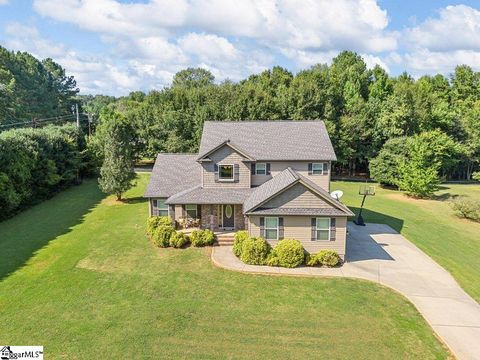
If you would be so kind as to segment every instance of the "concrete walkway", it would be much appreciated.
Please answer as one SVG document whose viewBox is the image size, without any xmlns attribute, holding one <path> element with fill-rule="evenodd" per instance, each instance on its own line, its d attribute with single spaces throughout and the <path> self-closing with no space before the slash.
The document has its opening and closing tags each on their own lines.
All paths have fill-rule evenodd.
<svg viewBox="0 0 480 360">
<path fill-rule="evenodd" d="M 276 267 L 246 265 L 233 255 L 231 247 L 214 247 L 212 253 L 212 262 L 218 266 L 231 270 L 254 273 L 286 274 L 291 275 L 329 276 L 359 278 L 373 281 L 394 289 L 406 296 L 416 307 L 439 336 L 447 345 L 458 359 L 480 359 L 480 305 L 461 289 L 451 275 L 409 241 L 386 225 L 378 224 L 368 224 L 365 228 L 349 224 L 349 236 L 347 242 L 347 261 L 341 268 L 319 268 L 303 267 L 292 269 Z"/>
</svg>

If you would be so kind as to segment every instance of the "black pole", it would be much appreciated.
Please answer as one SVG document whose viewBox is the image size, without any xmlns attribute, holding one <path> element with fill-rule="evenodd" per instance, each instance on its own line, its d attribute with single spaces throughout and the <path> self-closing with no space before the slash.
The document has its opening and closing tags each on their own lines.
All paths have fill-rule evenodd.
<svg viewBox="0 0 480 360">
<path fill-rule="evenodd" d="M 367 194 L 364 194 L 363 197 L 360 210 L 357 219 L 353 221 L 355 224 L 361 226 L 365 226 L 365 223 L 363 218 L 362 215 L 363 208 L 364 204 Z"/>
</svg>

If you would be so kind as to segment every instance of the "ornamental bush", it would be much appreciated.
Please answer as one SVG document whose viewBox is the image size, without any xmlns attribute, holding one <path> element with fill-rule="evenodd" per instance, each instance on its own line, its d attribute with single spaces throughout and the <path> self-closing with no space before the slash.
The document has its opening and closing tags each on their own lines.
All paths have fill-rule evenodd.
<svg viewBox="0 0 480 360">
<path fill-rule="evenodd" d="M 244 263 L 252 265 L 266 265 L 268 256 L 271 250 L 271 248 L 267 241 L 262 238 L 248 237 L 243 240 L 241 249 L 240 258 Z"/>
<path fill-rule="evenodd" d="M 248 232 L 244 230 L 243 231 L 239 231 L 235 233 L 234 237 L 233 252 L 237 257 L 240 257 L 242 250 L 242 245 L 245 240 L 249 238 Z"/>
<path fill-rule="evenodd" d="M 452 203 L 452 207 L 458 217 L 464 218 L 476 221 L 480 221 L 480 203 L 470 199 L 462 198 L 456 198 Z"/>
<path fill-rule="evenodd" d="M 195 230 L 191 233 L 190 238 L 192 245 L 196 247 L 210 246 L 214 244 L 215 238 L 213 231 L 206 229 L 204 230 Z"/>
<path fill-rule="evenodd" d="M 164 225 L 169 226 L 173 226 L 173 222 L 169 216 L 152 216 L 147 219 L 147 235 L 148 233 L 151 237 L 152 236 L 156 229 L 160 226 Z"/>
<path fill-rule="evenodd" d="M 188 244 L 189 243 L 189 239 L 187 235 L 184 233 L 179 231 L 172 233 L 172 234 L 169 240 L 169 245 L 172 247 L 177 248 L 181 248 Z"/>
<path fill-rule="evenodd" d="M 164 225 L 160 225 L 154 232 L 152 238 L 153 242 L 159 247 L 160 247 L 164 248 L 169 246 L 170 244 L 170 240 L 171 236 L 176 232 L 172 226 Z"/>
<path fill-rule="evenodd" d="M 333 267 L 339 264 L 341 260 L 338 254 L 333 250 L 321 250 L 316 254 L 312 255 L 308 255 L 305 260 L 305 264 L 308 266 L 322 266 Z"/>
<path fill-rule="evenodd" d="M 280 240 L 273 250 L 271 256 L 267 259 L 267 264 L 271 266 L 280 266 L 290 268 L 296 267 L 304 262 L 304 250 L 301 244 L 298 240 L 292 239 L 283 239 L 285 240 Z"/>
</svg>

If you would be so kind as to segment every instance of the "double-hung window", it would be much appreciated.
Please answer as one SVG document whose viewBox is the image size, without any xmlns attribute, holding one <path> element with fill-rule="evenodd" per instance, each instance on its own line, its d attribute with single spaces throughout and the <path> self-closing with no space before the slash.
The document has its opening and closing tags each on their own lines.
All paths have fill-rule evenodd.
<svg viewBox="0 0 480 360">
<path fill-rule="evenodd" d="M 315 175 L 327 175 L 328 173 L 328 163 L 324 162 L 326 163 L 312 163 L 312 174 Z"/>
<path fill-rule="evenodd" d="M 234 179 L 234 166 L 232 165 L 219 165 L 218 168 L 218 179 L 221 181 L 233 181 Z"/>
<path fill-rule="evenodd" d="M 256 163 L 255 166 L 255 174 L 258 175 L 266 175 L 266 163 Z"/>
<path fill-rule="evenodd" d="M 154 199 L 153 202 L 153 215 L 162 216 L 168 216 L 168 206 L 165 202 L 165 200 L 158 199 Z"/>
<path fill-rule="evenodd" d="M 198 218 L 197 209 L 197 205 L 195 204 L 186 204 L 185 206 L 185 210 L 188 218 L 196 219 Z"/>
<path fill-rule="evenodd" d="M 265 217 L 265 225 L 264 223 L 265 231 L 265 239 L 270 240 L 278 240 L 279 230 L 278 232 L 279 222 L 279 218 L 277 217 Z"/>
<path fill-rule="evenodd" d="M 331 219 L 329 218 L 316 218 L 316 240 L 327 241 L 331 240 L 330 239 L 330 227 Z"/>
</svg>

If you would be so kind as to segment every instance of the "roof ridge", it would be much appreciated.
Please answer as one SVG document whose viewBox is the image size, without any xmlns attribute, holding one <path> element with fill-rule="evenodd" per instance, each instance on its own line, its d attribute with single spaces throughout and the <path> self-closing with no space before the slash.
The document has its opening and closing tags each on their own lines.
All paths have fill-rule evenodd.
<svg viewBox="0 0 480 360">
<path fill-rule="evenodd" d="M 301 179 L 300 178 L 299 174 L 293 169 L 291 167 L 287 167 L 286 171 L 287 169 L 293 177 L 297 180 Z"/>
</svg>

